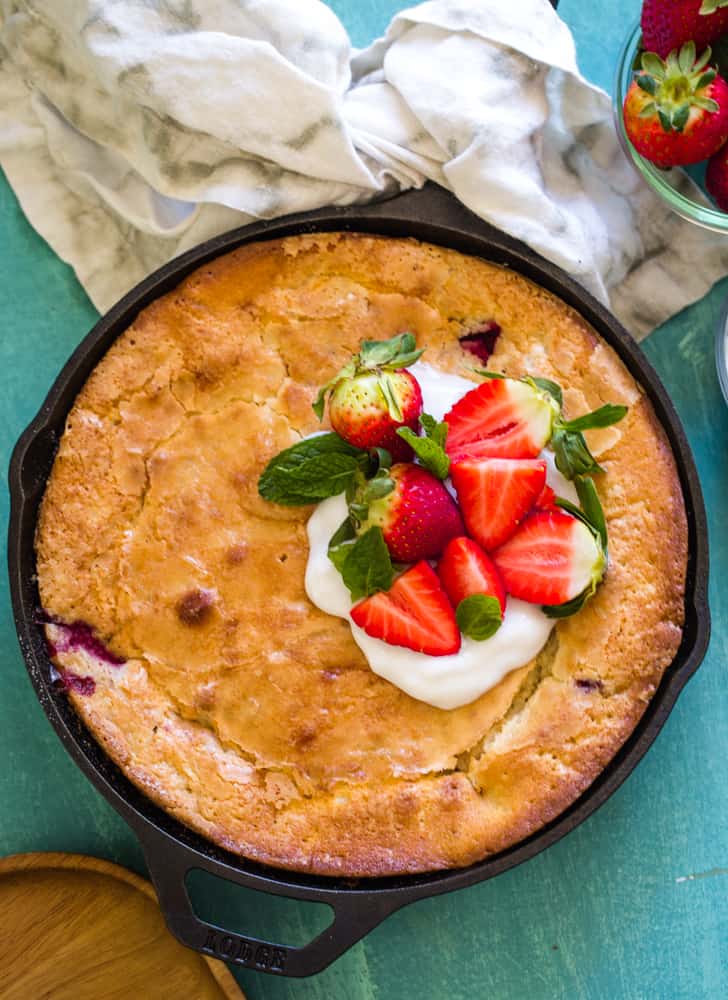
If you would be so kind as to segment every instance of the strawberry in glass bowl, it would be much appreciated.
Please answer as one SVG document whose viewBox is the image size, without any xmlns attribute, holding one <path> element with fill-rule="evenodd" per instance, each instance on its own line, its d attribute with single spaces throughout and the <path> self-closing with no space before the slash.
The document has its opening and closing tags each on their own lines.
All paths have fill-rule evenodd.
<svg viewBox="0 0 728 1000">
<path fill-rule="evenodd" d="M 641 21 L 632 28 L 624 45 L 617 69 L 614 91 L 614 107 L 618 137 L 630 161 L 653 190 L 679 216 L 706 229 L 728 235 L 728 157 L 725 152 L 728 133 L 728 0 L 643 0 Z M 706 185 L 706 168 L 710 179 Z"/>
</svg>

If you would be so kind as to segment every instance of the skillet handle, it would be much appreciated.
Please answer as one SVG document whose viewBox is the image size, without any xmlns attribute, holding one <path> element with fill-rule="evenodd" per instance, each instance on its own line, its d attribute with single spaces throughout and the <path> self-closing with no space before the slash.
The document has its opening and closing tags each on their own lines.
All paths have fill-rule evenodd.
<svg viewBox="0 0 728 1000">
<path fill-rule="evenodd" d="M 142 846 L 149 871 L 168 929 L 183 945 L 222 961 L 268 973 L 292 977 L 304 977 L 320 972 L 393 912 L 405 904 L 405 900 L 396 898 L 397 894 L 330 890 L 326 899 L 320 890 L 285 884 L 285 872 L 282 884 L 271 882 L 267 890 L 288 897 L 327 903 L 334 911 L 334 921 L 306 946 L 291 947 L 235 933 L 201 919 L 194 913 L 185 880 L 189 870 L 198 869 L 239 884 L 260 890 L 260 885 L 251 885 L 251 876 L 183 848 L 160 831 L 150 831 L 147 827 L 141 835 Z M 251 922 L 255 922 L 255 914 L 251 912 Z"/>
</svg>

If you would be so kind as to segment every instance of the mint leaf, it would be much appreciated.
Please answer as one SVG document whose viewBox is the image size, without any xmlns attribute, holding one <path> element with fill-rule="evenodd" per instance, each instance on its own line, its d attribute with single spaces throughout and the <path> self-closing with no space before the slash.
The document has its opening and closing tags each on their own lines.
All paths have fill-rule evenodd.
<svg viewBox="0 0 728 1000">
<path fill-rule="evenodd" d="M 543 391 L 547 392 L 558 403 L 560 407 L 563 405 L 563 393 L 561 387 L 556 383 L 548 379 L 535 377 L 528 380 L 534 385 Z"/>
<path fill-rule="evenodd" d="M 258 484 L 259 494 L 266 500 L 287 506 L 305 505 L 317 502 L 345 491 L 355 478 L 358 471 L 366 467 L 369 459 L 367 452 L 350 445 L 333 432 L 308 438 L 281 452 L 270 461 L 260 477 Z"/>
<path fill-rule="evenodd" d="M 377 592 L 390 590 L 394 574 L 390 556 L 380 527 L 375 526 L 370 528 L 351 545 L 341 568 L 342 578 L 350 592 L 353 600 L 358 600 Z"/>
<path fill-rule="evenodd" d="M 499 601 L 494 597 L 481 594 L 475 594 L 463 599 L 458 605 L 456 611 L 456 621 L 462 633 L 476 640 L 481 641 L 491 637 L 499 628 L 502 622 L 502 615 Z"/>
<path fill-rule="evenodd" d="M 434 441 L 444 449 L 449 428 L 445 421 L 437 422 L 434 417 L 426 413 L 422 413 L 419 418 L 419 422 L 425 432 L 426 436 Z"/>
<path fill-rule="evenodd" d="M 351 517 L 347 517 L 340 526 L 331 538 L 329 542 L 327 551 L 328 557 L 341 574 L 343 565 L 356 538 L 356 530 L 350 518 Z"/>
<path fill-rule="evenodd" d="M 423 467 L 441 480 L 447 477 L 450 465 L 450 460 L 444 449 L 448 431 L 448 426 L 446 422 L 437 422 L 429 414 L 422 414 L 419 419 L 420 424 L 426 433 L 424 437 L 418 436 L 410 427 L 401 427 L 397 429 L 397 434 L 405 440 L 412 448 Z"/>
<path fill-rule="evenodd" d="M 602 506 L 593 480 L 588 477 L 577 479 L 575 484 L 581 507 L 589 525 L 595 530 L 598 535 L 604 550 L 606 553 L 608 542 L 607 527 Z"/>
<path fill-rule="evenodd" d="M 602 506 L 593 480 L 589 477 L 578 477 L 575 481 L 576 488 L 581 507 L 562 497 L 556 497 L 553 504 L 566 511 L 586 525 L 600 544 L 606 554 L 608 543 L 608 536 L 606 522 Z"/>
<path fill-rule="evenodd" d="M 418 436 L 408 427 L 397 428 L 397 434 L 401 437 L 411 446 L 422 466 L 441 480 L 446 478 L 449 471 L 450 459 L 441 446 L 431 439 Z"/>
<path fill-rule="evenodd" d="M 627 407 L 622 405 L 606 404 L 596 410 L 569 421 L 561 421 L 560 427 L 568 431 L 582 431 L 592 429 L 609 427 L 622 420 L 628 411 Z"/>
<path fill-rule="evenodd" d="M 580 432 L 568 431 L 557 425 L 551 441 L 551 447 L 554 453 L 557 468 L 568 479 L 572 480 L 578 476 L 602 472 L 604 471 L 591 454 L 584 438 Z"/>
<path fill-rule="evenodd" d="M 623 405 L 606 404 L 596 410 L 569 421 L 560 419 L 556 422 L 551 444 L 555 457 L 557 467 L 567 479 L 571 479 L 604 471 L 591 453 L 581 431 L 607 427 L 621 421 L 629 410 Z"/>
<path fill-rule="evenodd" d="M 592 595 L 595 589 L 595 585 L 591 585 L 579 595 L 570 601 L 560 605 L 546 605 L 542 606 L 543 613 L 548 617 L 554 619 L 559 619 L 569 617 L 577 613 Z"/>
</svg>

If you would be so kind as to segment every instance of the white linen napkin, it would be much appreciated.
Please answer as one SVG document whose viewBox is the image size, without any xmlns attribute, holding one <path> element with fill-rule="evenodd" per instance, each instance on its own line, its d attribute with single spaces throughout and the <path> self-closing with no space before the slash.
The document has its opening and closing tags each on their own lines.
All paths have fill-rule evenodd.
<svg viewBox="0 0 728 1000">
<path fill-rule="evenodd" d="M 324 206 L 361 202 L 432 180 L 451 190 L 470 209 L 566 269 L 614 310 L 634 336 L 644 336 L 659 322 L 701 296 L 728 271 L 728 241 L 677 219 L 647 188 L 624 157 L 614 133 L 609 96 L 581 78 L 570 31 L 545 0 L 432 0 L 396 15 L 383 38 L 354 54 L 345 30 L 330 8 L 313 0 L 0 0 L 0 162 L 30 222 L 73 268 L 96 306 L 103 311 L 152 269 L 205 238 L 246 222 Z"/>
</svg>

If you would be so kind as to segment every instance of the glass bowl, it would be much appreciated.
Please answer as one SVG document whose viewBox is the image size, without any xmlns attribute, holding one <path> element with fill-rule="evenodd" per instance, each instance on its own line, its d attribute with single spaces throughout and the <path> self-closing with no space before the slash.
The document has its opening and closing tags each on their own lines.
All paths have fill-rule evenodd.
<svg viewBox="0 0 728 1000">
<path fill-rule="evenodd" d="M 716 333 L 715 352 L 717 372 L 721 389 L 726 402 L 728 403 L 728 300 L 726 300 L 720 316 Z"/>
<path fill-rule="evenodd" d="M 671 209 L 684 219 L 710 230 L 728 235 L 728 215 L 709 204 L 707 200 L 698 200 L 686 193 L 685 172 L 678 168 L 666 170 L 657 167 L 639 154 L 633 147 L 626 134 L 623 118 L 623 107 L 625 96 L 633 78 L 633 69 L 641 39 L 641 29 L 638 21 L 631 30 L 623 47 L 617 70 L 614 91 L 614 108 L 616 129 L 621 144 L 626 154 L 643 178 Z M 702 165 L 696 168 L 689 168 L 688 172 L 697 183 L 705 169 Z"/>
</svg>

